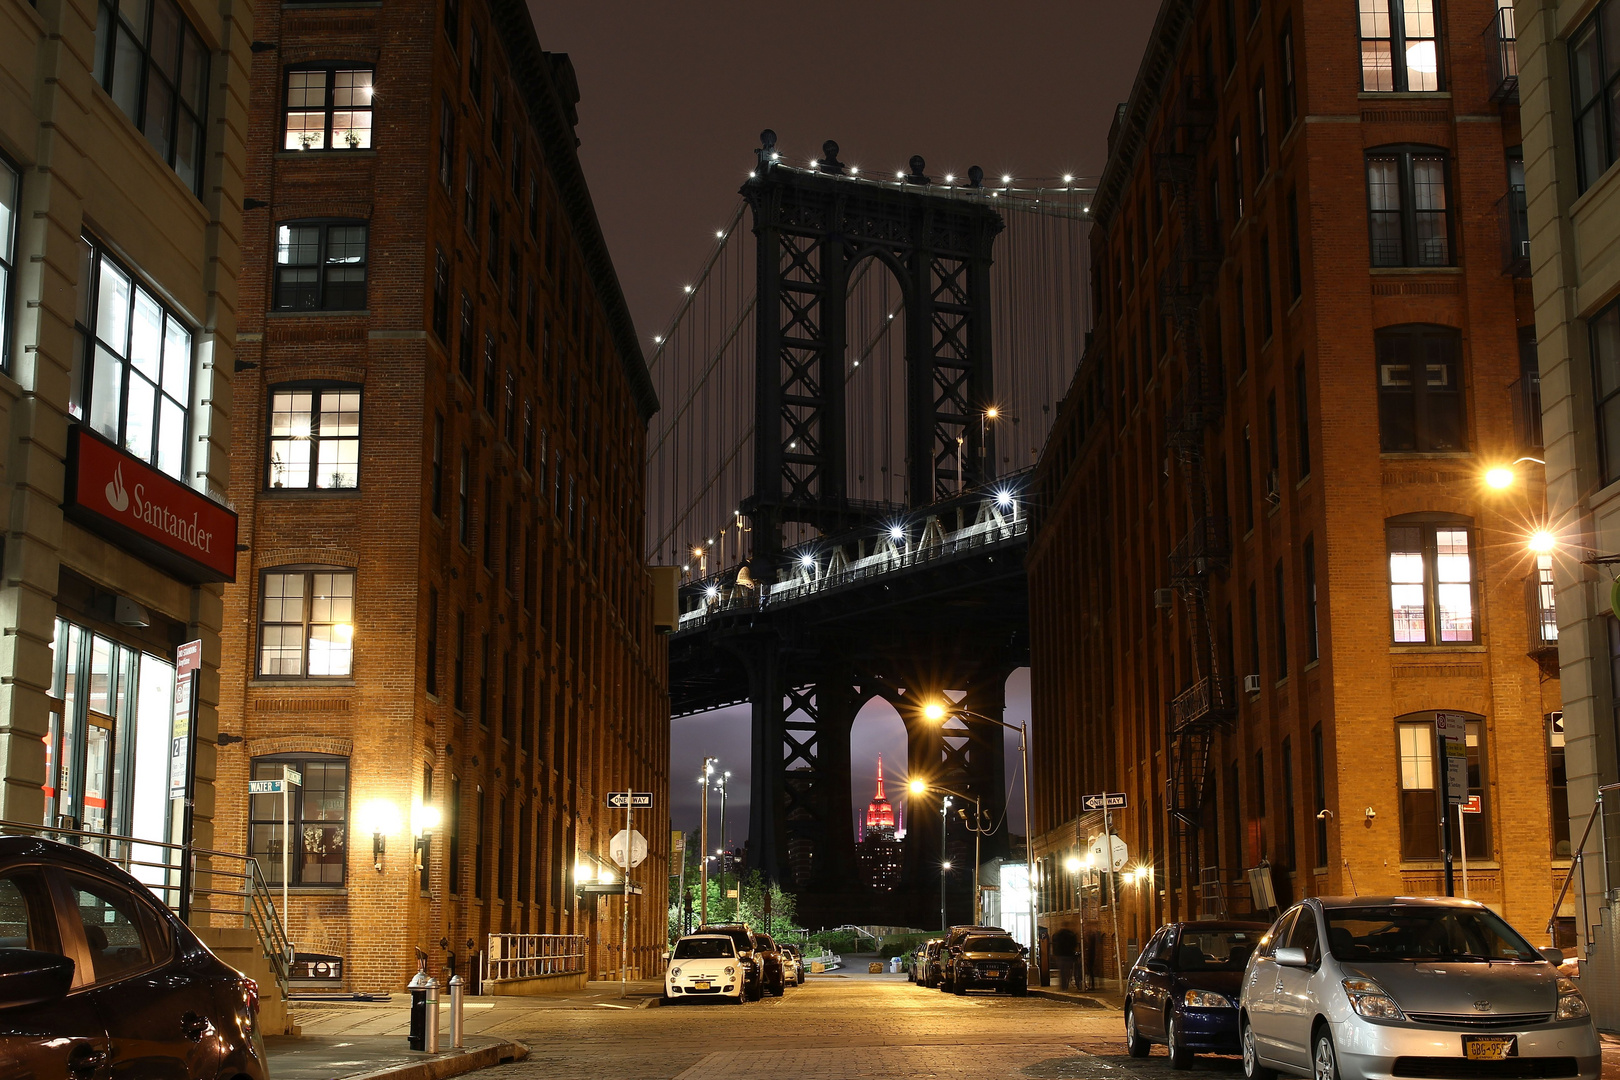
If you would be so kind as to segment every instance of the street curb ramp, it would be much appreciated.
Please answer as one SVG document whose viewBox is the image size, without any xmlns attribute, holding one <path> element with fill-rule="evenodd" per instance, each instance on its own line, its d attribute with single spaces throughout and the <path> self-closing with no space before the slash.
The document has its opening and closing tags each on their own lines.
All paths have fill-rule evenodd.
<svg viewBox="0 0 1620 1080">
<path fill-rule="evenodd" d="M 442 1080 L 496 1065 L 524 1060 L 530 1051 L 527 1045 L 516 1041 L 503 1041 L 491 1045 L 457 1052 L 453 1050 L 447 1055 L 374 1071 L 347 1075 L 341 1080 Z"/>
</svg>

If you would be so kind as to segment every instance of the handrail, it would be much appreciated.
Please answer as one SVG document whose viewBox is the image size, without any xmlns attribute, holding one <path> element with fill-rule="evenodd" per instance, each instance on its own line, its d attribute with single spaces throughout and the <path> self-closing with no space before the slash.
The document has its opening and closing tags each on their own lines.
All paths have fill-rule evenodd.
<svg viewBox="0 0 1620 1080">
<path fill-rule="evenodd" d="M 1613 790 L 1620 790 L 1620 783 L 1600 786 L 1580 842 L 1574 849 L 1570 866 L 1552 909 L 1547 926 L 1547 931 L 1550 941 L 1556 939 L 1555 928 L 1559 910 L 1567 894 L 1575 874 L 1582 866 L 1584 858 L 1584 849 L 1593 827 L 1601 815 L 1604 793 Z M 1604 894 L 1605 904 L 1609 900 L 1607 879 L 1608 875 L 1607 859 L 1605 862 L 1604 871 L 1605 885 Z"/>
<path fill-rule="evenodd" d="M 490 933 L 484 954 L 483 983 L 496 983 L 563 974 L 579 974 L 585 972 L 586 938 L 582 935 Z"/>
<path fill-rule="evenodd" d="M 73 845 L 97 853 L 141 881 L 167 907 L 179 914 L 184 870 L 189 870 L 192 915 L 242 920 L 244 928 L 253 930 L 283 993 L 287 990 L 294 950 L 256 858 L 240 854 L 90 830 L 57 827 L 0 819 L 0 832 L 73 840 Z M 134 857 L 141 848 L 161 851 L 163 862 Z M 233 860 L 242 863 L 241 869 L 213 866 L 213 860 Z M 217 879 L 239 882 L 240 886 L 217 888 L 212 886 Z M 139 870 L 158 871 L 156 882 L 150 879 Z M 216 905 L 216 898 L 232 898 Z"/>
</svg>

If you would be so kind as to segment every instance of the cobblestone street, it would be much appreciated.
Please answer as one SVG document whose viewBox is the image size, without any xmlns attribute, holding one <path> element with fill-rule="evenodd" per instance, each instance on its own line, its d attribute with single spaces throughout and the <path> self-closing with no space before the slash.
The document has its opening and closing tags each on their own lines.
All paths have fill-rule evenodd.
<svg viewBox="0 0 1620 1080">
<path fill-rule="evenodd" d="M 1120 1012 L 1039 999 L 976 995 L 959 998 L 902 981 L 818 976 L 785 995 L 740 1007 L 708 1004 L 624 1010 L 594 1006 L 523 1011 L 481 1031 L 522 1041 L 531 1048 L 527 1060 L 478 1074 L 501 1080 L 546 1077 L 550 1080 L 725 1080 L 771 1076 L 801 1080 L 842 1080 L 884 1076 L 956 1078 L 1027 1077 L 1049 1080 L 1100 1077 L 1170 1077 L 1171 1071 L 1163 1052 L 1143 1062 L 1124 1056 Z M 1194 1072 L 1236 1076 L 1242 1072 L 1236 1058 L 1199 1058 Z"/>
</svg>

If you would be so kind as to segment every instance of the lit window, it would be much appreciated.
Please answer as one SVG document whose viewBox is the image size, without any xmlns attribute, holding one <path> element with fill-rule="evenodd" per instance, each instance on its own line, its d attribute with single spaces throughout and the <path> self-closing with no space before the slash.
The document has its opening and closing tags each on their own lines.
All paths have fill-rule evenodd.
<svg viewBox="0 0 1620 1080">
<path fill-rule="evenodd" d="M 186 483 L 185 454 L 192 361 L 192 332 L 130 273 L 105 254 L 88 238 L 81 239 L 80 294 L 76 331 L 79 341 L 70 394 L 70 414 L 135 457 Z"/>
<path fill-rule="evenodd" d="M 251 780 L 281 779 L 288 765 L 301 774 L 302 782 L 292 788 L 288 806 L 293 847 L 288 858 L 290 873 L 287 884 L 298 886 L 335 887 L 345 883 L 349 764 L 346 758 L 324 755 L 253 758 Z M 267 882 L 280 886 L 283 874 L 282 795 L 250 795 L 250 855 L 256 859 Z"/>
<path fill-rule="evenodd" d="M 1373 92 L 1416 92 L 1441 90 L 1441 85 L 1435 0 L 1360 0 L 1360 28 L 1363 80 L 1362 90 Z"/>
<path fill-rule="evenodd" d="M 1475 641 L 1475 604 L 1470 531 L 1465 523 L 1403 522 L 1394 518 L 1387 527 L 1393 641 L 1398 644 L 1466 644 Z"/>
<path fill-rule="evenodd" d="M 302 489 L 351 489 L 357 487 L 360 440 L 360 388 L 288 388 L 272 392 L 269 440 L 268 483 L 271 488 Z"/>
<path fill-rule="evenodd" d="M 365 149 L 371 148 L 373 84 L 374 73 L 372 68 L 292 68 L 286 72 L 284 150 Z"/>
<path fill-rule="evenodd" d="M 355 574 L 351 571 L 314 568 L 267 571 L 262 577 L 259 653 L 259 674 L 264 677 L 287 678 L 339 678 L 351 675 L 354 631 L 353 616 Z"/>
<path fill-rule="evenodd" d="M 368 225 L 361 222 L 313 222 L 283 224 L 278 227 L 275 292 L 275 309 L 285 311 L 324 310 L 365 310 L 366 302 Z"/>
<path fill-rule="evenodd" d="M 98 11 L 94 63 L 95 79 L 193 193 L 200 194 L 209 67 L 209 56 L 200 36 L 173 0 L 101 0 Z"/>
<path fill-rule="evenodd" d="M 1366 156 L 1371 265 L 1377 267 L 1436 267 L 1452 265 L 1451 218 L 1447 195 L 1447 172 L 1445 154 L 1439 150 L 1393 148 L 1371 152 Z"/>
</svg>

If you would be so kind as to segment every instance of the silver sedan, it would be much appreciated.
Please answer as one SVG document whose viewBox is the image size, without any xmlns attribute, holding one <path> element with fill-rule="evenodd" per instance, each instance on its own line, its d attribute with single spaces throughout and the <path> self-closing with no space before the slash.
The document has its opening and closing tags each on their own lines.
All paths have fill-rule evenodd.
<svg viewBox="0 0 1620 1080">
<path fill-rule="evenodd" d="M 1560 976 L 1554 964 L 1491 910 L 1476 902 L 1446 898 L 1338 897 L 1308 899 L 1285 912 L 1256 950 L 1247 967 L 1240 995 L 1240 1036 L 1245 1074 L 1251 1080 L 1269 1080 L 1277 1070 L 1314 1076 L 1316 1080 L 1407 1078 L 1598 1078 L 1602 1067 L 1599 1041 L 1583 997 L 1572 980 Z"/>
</svg>

